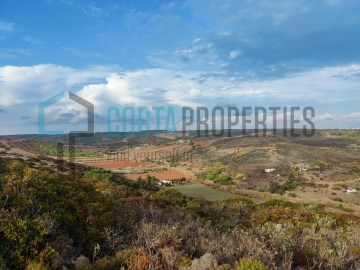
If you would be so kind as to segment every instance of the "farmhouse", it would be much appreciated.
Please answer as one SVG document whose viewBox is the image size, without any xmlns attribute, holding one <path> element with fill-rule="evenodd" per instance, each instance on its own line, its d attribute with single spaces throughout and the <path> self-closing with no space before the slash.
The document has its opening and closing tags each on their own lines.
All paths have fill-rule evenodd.
<svg viewBox="0 0 360 270">
<path fill-rule="evenodd" d="M 160 186 L 165 185 L 173 185 L 173 182 L 169 180 L 161 179 L 159 179 L 159 184 Z"/>
<path fill-rule="evenodd" d="M 347 194 L 353 193 L 357 193 L 357 190 L 351 187 L 348 187 L 346 191 Z"/>
<path fill-rule="evenodd" d="M 268 173 L 274 172 L 276 169 L 274 168 L 268 168 L 270 169 L 265 169 L 265 172 Z"/>
</svg>

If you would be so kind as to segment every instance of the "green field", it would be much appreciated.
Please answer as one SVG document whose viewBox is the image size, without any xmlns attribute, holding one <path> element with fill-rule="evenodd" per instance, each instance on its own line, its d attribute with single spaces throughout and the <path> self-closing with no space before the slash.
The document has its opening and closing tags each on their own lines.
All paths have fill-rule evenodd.
<svg viewBox="0 0 360 270">
<path fill-rule="evenodd" d="M 186 196 L 195 197 L 200 197 L 205 199 L 206 200 L 211 201 L 222 200 L 227 199 L 232 197 L 236 197 L 237 196 L 233 194 L 228 192 L 217 190 L 211 187 L 202 184 L 196 183 L 193 184 L 179 185 L 172 187 L 174 189 L 180 192 Z"/>
</svg>

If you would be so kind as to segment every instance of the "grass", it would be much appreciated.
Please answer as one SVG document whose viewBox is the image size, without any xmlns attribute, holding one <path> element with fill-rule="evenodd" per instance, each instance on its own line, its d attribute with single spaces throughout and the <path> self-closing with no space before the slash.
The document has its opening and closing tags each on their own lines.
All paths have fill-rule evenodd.
<svg viewBox="0 0 360 270">
<path fill-rule="evenodd" d="M 200 197 L 206 200 L 211 201 L 222 200 L 238 196 L 228 192 L 218 190 L 208 186 L 202 184 L 196 183 L 193 184 L 181 185 L 180 185 L 172 187 L 174 189 L 178 191 L 186 196 L 195 197 Z"/>
</svg>

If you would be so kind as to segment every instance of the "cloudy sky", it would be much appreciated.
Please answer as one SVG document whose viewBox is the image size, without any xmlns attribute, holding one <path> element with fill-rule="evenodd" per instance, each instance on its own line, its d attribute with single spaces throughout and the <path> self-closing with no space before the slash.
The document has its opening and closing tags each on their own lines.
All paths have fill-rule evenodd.
<svg viewBox="0 0 360 270">
<path fill-rule="evenodd" d="M 120 110 L 126 106 L 137 108 L 144 106 L 150 110 L 150 118 L 154 118 L 151 108 L 158 106 L 166 108 L 172 106 L 177 110 L 182 106 L 251 106 L 314 106 L 316 113 L 316 126 L 320 128 L 345 128 L 360 127 L 360 2 L 356 0 L 198 0 L 168 1 L 152 0 L 134 1 L 104 0 L 100 1 L 68 0 L 1 0 L 0 5 L 0 134 L 37 133 L 39 104 L 60 93 L 65 93 L 64 98 L 45 111 L 46 124 L 50 130 L 83 130 L 86 114 L 82 107 L 70 102 L 66 93 L 71 91 L 95 104 L 96 131 L 107 131 L 108 108 L 116 106 Z"/>
</svg>

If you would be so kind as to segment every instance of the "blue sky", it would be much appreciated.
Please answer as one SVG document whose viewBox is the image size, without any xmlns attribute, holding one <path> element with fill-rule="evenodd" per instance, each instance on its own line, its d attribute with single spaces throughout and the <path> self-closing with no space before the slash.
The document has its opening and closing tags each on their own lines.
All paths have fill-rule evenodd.
<svg viewBox="0 0 360 270">
<path fill-rule="evenodd" d="M 217 104 L 230 104 L 238 106 L 315 106 L 317 127 L 328 128 L 342 127 L 347 128 L 360 127 L 360 2 L 355 0 L 286 1 L 282 0 L 226 0 L 142 1 L 22 0 L 1 0 L 0 5 L 0 134 L 37 133 L 37 122 L 38 104 L 62 91 L 73 91 L 95 104 L 97 130 L 104 130 L 107 109 L 111 106 L 131 105 L 136 107 L 145 106 L 213 106 Z M 59 106 L 47 112 L 49 124 L 53 126 L 66 125 L 63 129 L 79 129 L 84 121 L 84 111 L 64 100 Z"/>
</svg>

